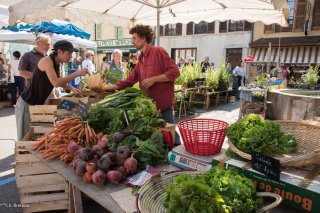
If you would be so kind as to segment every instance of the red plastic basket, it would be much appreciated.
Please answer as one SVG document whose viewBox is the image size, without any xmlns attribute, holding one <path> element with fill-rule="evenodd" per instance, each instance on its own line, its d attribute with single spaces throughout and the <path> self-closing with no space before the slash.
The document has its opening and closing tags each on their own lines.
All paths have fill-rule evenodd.
<svg viewBox="0 0 320 213">
<path fill-rule="evenodd" d="M 178 123 L 178 127 L 186 150 L 190 153 L 196 155 L 210 155 L 215 154 L 220 152 L 226 135 L 226 128 L 228 127 L 228 123 L 220 120 L 210 119 L 188 119 L 182 121 Z"/>
</svg>

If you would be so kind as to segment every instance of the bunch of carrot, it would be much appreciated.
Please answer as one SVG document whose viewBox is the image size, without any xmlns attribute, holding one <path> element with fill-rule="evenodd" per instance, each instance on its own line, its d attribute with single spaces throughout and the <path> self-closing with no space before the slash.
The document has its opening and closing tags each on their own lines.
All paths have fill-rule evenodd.
<svg viewBox="0 0 320 213">
<path fill-rule="evenodd" d="M 86 146 L 91 147 L 97 143 L 97 138 L 94 129 L 90 127 L 88 123 L 82 121 L 78 118 L 67 118 L 58 122 L 57 122 L 52 131 L 47 133 L 42 137 L 38 139 L 32 146 L 34 150 L 39 151 L 43 150 L 42 155 L 45 159 L 49 160 L 59 158 L 66 162 L 73 160 L 73 155 L 67 152 L 68 144 L 72 141 L 76 142 L 80 146 Z"/>
</svg>

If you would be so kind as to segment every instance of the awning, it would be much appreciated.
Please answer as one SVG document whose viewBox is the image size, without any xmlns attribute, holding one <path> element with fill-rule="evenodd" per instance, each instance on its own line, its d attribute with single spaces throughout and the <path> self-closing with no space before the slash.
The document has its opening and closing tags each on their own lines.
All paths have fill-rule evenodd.
<svg viewBox="0 0 320 213">
<path fill-rule="evenodd" d="M 280 63 L 283 64 L 289 64 L 292 66 L 307 66 L 310 64 L 320 63 L 320 46 L 301 46 L 285 47 L 281 47 L 280 45 L 280 49 L 279 47 L 271 47 L 271 53 L 269 56 L 268 51 L 268 47 L 259 47 L 253 48 L 252 53 L 253 51 L 254 61 L 251 63 L 264 63 L 271 62 L 272 65 L 276 65 L 278 61 L 279 54 L 279 50 L 280 50 Z"/>
</svg>

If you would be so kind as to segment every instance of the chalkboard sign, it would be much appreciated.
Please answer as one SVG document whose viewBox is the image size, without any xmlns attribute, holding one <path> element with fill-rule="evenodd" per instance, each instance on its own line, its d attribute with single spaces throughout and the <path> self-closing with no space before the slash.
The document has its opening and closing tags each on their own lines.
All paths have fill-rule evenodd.
<svg viewBox="0 0 320 213">
<path fill-rule="evenodd" d="M 80 81 L 78 85 L 78 89 L 82 91 L 83 90 L 85 89 L 86 85 L 83 81 Z"/>
<path fill-rule="evenodd" d="M 63 100 L 58 106 L 58 109 L 65 109 L 69 111 L 71 111 L 73 108 L 75 104 L 74 103 L 67 100 Z"/>
<path fill-rule="evenodd" d="M 130 122 L 129 117 L 126 110 L 122 112 L 121 115 L 122 122 L 124 123 L 125 128 L 129 127 Z"/>
<path fill-rule="evenodd" d="M 77 111 L 80 115 L 81 116 L 84 118 L 86 118 L 88 116 L 89 110 L 89 106 L 81 101 L 79 100 L 77 108 Z"/>
<path fill-rule="evenodd" d="M 252 169 L 253 169 L 264 174 L 270 178 L 274 180 L 275 180 L 279 181 L 280 177 L 280 161 L 276 159 L 258 152 L 253 152 L 252 157 Z"/>
</svg>

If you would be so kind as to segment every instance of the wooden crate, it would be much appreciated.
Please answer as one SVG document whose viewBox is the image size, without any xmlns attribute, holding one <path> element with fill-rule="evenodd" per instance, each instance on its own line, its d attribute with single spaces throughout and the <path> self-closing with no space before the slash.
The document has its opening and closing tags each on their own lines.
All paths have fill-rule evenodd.
<svg viewBox="0 0 320 213">
<path fill-rule="evenodd" d="M 20 197 L 20 201 L 23 206 L 23 212 L 33 212 L 57 210 L 69 210 L 69 189 L 68 182 L 60 175 L 27 150 L 26 146 L 34 143 L 36 141 L 30 141 L 31 138 L 41 135 L 46 131 L 50 131 L 49 128 L 31 128 L 30 132 L 19 142 L 15 145 L 15 153 L 16 161 L 15 168 L 16 182 Z"/>
<path fill-rule="evenodd" d="M 34 106 L 29 106 L 30 120 L 31 123 L 53 123 L 54 121 L 55 114 L 57 110 L 57 105 L 32 105 Z"/>
</svg>

